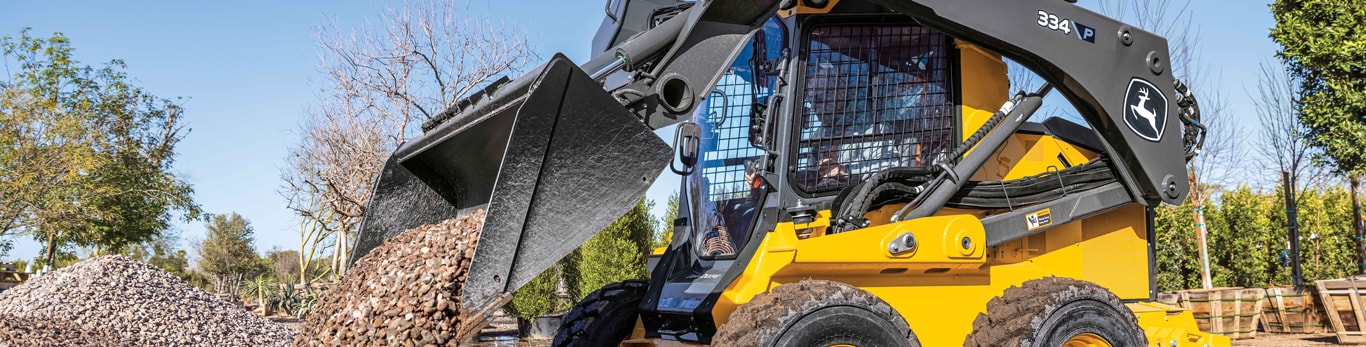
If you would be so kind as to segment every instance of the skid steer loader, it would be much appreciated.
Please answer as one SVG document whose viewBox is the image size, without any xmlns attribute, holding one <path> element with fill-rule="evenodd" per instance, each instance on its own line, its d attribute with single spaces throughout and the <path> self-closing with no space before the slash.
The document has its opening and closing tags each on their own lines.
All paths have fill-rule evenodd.
<svg viewBox="0 0 1366 347">
<path fill-rule="evenodd" d="M 631 208 L 666 167 L 679 176 L 681 202 L 670 245 L 656 251 L 649 279 L 611 284 L 587 296 L 567 314 L 554 342 L 556 346 L 664 345 L 781 346 L 1227 346 L 1228 338 L 1200 331 L 1189 311 L 1156 303 L 1153 217 L 1159 203 L 1178 204 L 1188 192 L 1184 165 L 1200 150 L 1204 134 L 1195 97 L 1172 76 L 1166 39 L 1061 0 L 609 0 L 603 27 L 592 43 L 597 56 L 578 66 L 559 54 L 521 78 L 496 81 L 423 125 L 424 134 L 398 148 L 378 179 L 353 260 L 398 231 L 486 209 L 486 216 L 462 298 L 462 308 L 475 315 L 489 315 L 508 301 L 512 293 Z M 1082 122 L 1033 116 L 1051 92 L 1072 105 Z M 1044 83 L 1011 95 L 1006 58 L 1031 69 Z M 671 145 L 652 131 L 673 125 Z"/>
</svg>

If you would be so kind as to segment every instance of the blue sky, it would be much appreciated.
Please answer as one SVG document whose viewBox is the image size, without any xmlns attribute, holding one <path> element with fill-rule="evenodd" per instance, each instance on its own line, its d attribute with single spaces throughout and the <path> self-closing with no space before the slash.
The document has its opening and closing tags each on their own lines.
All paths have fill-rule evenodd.
<svg viewBox="0 0 1366 347">
<path fill-rule="evenodd" d="M 176 1 L 6 1 L 0 2 L 0 35 L 15 34 L 23 27 L 33 27 L 32 34 L 43 36 L 59 31 L 70 37 L 77 59 L 91 65 L 117 58 L 128 63 L 128 71 L 146 89 L 162 98 L 185 97 L 186 118 L 192 130 L 178 148 L 179 156 L 174 168 L 194 185 L 197 200 L 208 213 L 239 212 L 255 226 L 257 251 L 298 248 L 297 223 L 276 192 L 287 149 L 294 143 L 303 109 L 315 100 L 321 77 L 315 66 L 318 58 L 314 34 L 317 27 L 333 18 L 344 24 L 376 18 L 392 1 L 242 1 L 220 2 Z M 1271 60 L 1277 46 L 1266 36 L 1273 22 L 1265 1 L 1191 0 L 1193 17 L 1201 35 L 1200 56 L 1212 79 L 1204 88 L 1220 88 L 1228 99 L 1236 123 L 1257 122 L 1245 89 L 1257 84 L 1257 63 Z M 560 51 L 579 63 L 588 60 L 591 39 L 603 17 L 601 1 L 510 1 L 470 0 L 465 4 L 469 13 L 521 27 L 536 45 L 543 60 Z M 27 238 L 19 238 L 9 258 L 32 258 L 41 247 Z M 648 195 L 661 204 L 678 180 L 663 178 Z M 184 240 L 203 238 L 202 222 L 178 223 Z M 1097 0 L 1081 0 L 1082 5 L 1093 6 Z"/>
</svg>

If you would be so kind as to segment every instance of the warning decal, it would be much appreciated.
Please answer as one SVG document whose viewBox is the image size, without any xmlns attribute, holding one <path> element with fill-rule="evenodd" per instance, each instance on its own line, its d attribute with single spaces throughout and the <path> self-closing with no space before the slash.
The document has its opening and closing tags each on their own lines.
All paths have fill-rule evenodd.
<svg viewBox="0 0 1366 347">
<path fill-rule="evenodd" d="M 1043 209 L 1043 210 L 1031 213 L 1026 215 L 1026 219 L 1027 229 L 1032 231 L 1039 228 L 1051 225 L 1052 221 L 1050 209 Z"/>
</svg>

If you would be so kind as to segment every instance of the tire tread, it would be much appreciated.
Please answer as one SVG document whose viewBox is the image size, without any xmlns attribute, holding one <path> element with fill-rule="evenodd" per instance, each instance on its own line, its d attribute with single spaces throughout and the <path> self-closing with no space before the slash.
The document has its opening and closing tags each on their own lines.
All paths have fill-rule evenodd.
<svg viewBox="0 0 1366 347">
<path fill-rule="evenodd" d="M 1000 296 L 993 298 L 987 303 L 986 312 L 978 315 L 973 321 L 973 332 L 967 336 L 964 345 L 969 347 L 982 346 L 1033 346 L 1038 343 L 1034 340 L 1048 316 L 1069 303 L 1079 300 L 1096 300 L 1121 313 L 1129 313 L 1130 319 L 1125 320 L 1133 325 L 1127 330 L 1138 333 L 1137 340 L 1147 340 L 1136 320 L 1116 295 L 1096 284 L 1069 278 L 1054 277 L 1026 281 L 1019 286 L 1011 286 Z"/>
<path fill-rule="evenodd" d="M 560 327 L 557 331 L 551 346 L 559 347 L 595 346 L 590 340 L 594 338 L 615 338 L 607 336 L 601 336 L 602 332 L 597 330 L 603 328 L 597 326 L 597 322 L 607 320 L 613 316 L 623 314 L 622 309 L 631 312 L 636 312 L 636 307 L 648 289 L 649 283 L 645 280 L 629 280 L 625 281 L 609 284 L 591 293 L 573 307 L 565 316 Z M 629 335 L 630 329 L 625 331 Z"/>
</svg>

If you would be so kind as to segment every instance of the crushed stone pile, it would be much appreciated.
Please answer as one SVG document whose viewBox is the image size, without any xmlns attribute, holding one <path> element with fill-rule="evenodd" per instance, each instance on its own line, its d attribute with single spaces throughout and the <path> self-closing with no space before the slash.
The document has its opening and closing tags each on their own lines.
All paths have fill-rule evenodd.
<svg viewBox="0 0 1366 347">
<path fill-rule="evenodd" d="M 0 315 L 19 320 L 47 320 L 60 325 L 71 324 L 83 332 L 110 339 L 109 343 L 83 344 L 76 340 L 61 345 L 206 346 L 236 346 L 263 347 L 288 345 L 295 335 L 292 330 L 252 314 L 240 305 L 226 301 L 192 286 L 174 275 L 122 255 L 112 255 L 90 259 L 33 279 L 0 294 Z M 43 338 L 43 334 L 30 334 L 34 338 Z M 27 346 L 24 341 L 14 345 Z"/>
<path fill-rule="evenodd" d="M 463 326 L 460 296 L 484 216 L 483 210 L 473 214 L 407 230 L 393 237 L 358 260 L 339 281 L 322 294 L 312 312 L 306 318 L 295 341 L 295 346 L 454 346 L 459 344 L 457 335 L 469 327 Z"/>
<path fill-rule="evenodd" d="M 102 346 L 117 347 L 132 346 L 121 342 L 81 328 L 72 323 L 63 321 L 57 321 L 41 318 L 18 318 L 7 316 L 0 316 L 0 347 L 46 347 L 69 346 Z"/>
</svg>

